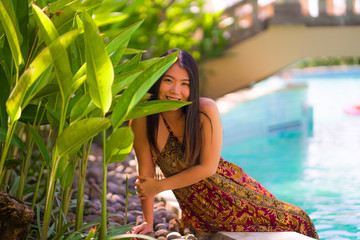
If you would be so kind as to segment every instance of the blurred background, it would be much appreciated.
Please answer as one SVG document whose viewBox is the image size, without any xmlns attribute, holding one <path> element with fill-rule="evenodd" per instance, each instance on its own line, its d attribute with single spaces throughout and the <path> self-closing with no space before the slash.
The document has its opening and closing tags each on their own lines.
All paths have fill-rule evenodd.
<svg viewBox="0 0 360 240">
<path fill-rule="evenodd" d="M 131 23 L 146 17 L 145 21 L 130 43 L 133 48 L 146 49 L 145 57 L 159 56 L 168 49 L 177 47 L 189 51 L 198 60 L 201 76 L 201 94 L 215 99 L 221 112 L 224 130 L 224 144 L 222 154 L 225 159 L 237 164 L 271 191 L 280 199 L 300 206 L 309 213 L 315 224 L 321 239 L 360 239 L 360 70 L 359 66 L 360 60 L 360 0 L 266 0 L 144 1 L 127 1 L 132 8 L 132 17 L 128 18 Z"/>
</svg>

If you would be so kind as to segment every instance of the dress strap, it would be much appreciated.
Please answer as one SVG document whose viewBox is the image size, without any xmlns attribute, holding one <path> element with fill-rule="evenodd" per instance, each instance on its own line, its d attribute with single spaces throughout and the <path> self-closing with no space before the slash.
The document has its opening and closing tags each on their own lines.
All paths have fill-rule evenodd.
<svg viewBox="0 0 360 240">
<path fill-rule="evenodd" d="M 162 118 L 167 128 L 171 135 L 172 134 L 174 137 L 174 134 L 172 130 L 167 122 L 163 116 L 161 115 Z"/>
</svg>

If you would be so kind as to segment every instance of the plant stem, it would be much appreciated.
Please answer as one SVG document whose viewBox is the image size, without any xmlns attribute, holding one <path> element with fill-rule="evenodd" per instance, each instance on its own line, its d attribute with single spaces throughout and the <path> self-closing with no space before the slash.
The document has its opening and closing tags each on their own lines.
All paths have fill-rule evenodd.
<svg viewBox="0 0 360 240">
<path fill-rule="evenodd" d="M 90 152 L 90 148 L 92 143 L 92 138 L 89 143 L 88 149 L 86 152 L 86 146 L 87 144 L 84 145 L 83 150 L 83 157 L 80 162 L 79 167 L 79 180 L 78 184 L 77 201 L 76 212 L 75 229 L 78 231 L 83 223 L 84 200 L 84 192 L 85 184 L 86 172 L 88 157 Z"/>
<path fill-rule="evenodd" d="M 2 181 L 4 176 L 3 171 L 4 165 L 7 155 L 10 146 L 10 142 L 12 138 L 14 131 L 14 129 L 15 123 L 11 123 L 9 128 L 7 132 L 5 143 L 5 145 L 1 156 L 0 165 L 0 187 L 1 189 Z"/>
<path fill-rule="evenodd" d="M 124 225 L 128 224 L 127 223 L 127 219 L 128 205 L 129 194 L 128 187 L 128 177 L 126 174 L 126 186 L 125 201 L 125 208 L 124 221 Z"/>
<path fill-rule="evenodd" d="M 100 239 L 105 239 L 105 238 L 107 234 L 107 204 L 106 200 L 107 188 L 107 168 L 106 153 L 105 155 L 106 149 L 106 130 L 104 130 L 103 133 L 103 178 L 102 197 L 102 202 L 101 221 L 101 226 Z"/>
<path fill-rule="evenodd" d="M 33 210 L 36 202 L 36 201 L 39 188 L 43 172 L 43 170 L 45 165 L 44 161 L 41 166 L 41 168 L 38 179 L 35 191 L 34 190 L 34 194 L 32 204 L 32 208 Z"/>
<path fill-rule="evenodd" d="M 17 195 L 17 199 L 22 200 L 23 196 L 23 192 L 27 176 L 29 166 L 31 157 L 32 151 L 34 144 L 34 139 L 32 138 L 31 137 L 28 143 L 27 152 L 27 154 L 25 160 L 22 165 L 21 175 L 18 190 Z M 28 138 L 29 136 L 30 138 L 30 133 L 29 131 L 26 133 Z"/>
<path fill-rule="evenodd" d="M 41 240 L 43 240 L 47 239 L 47 235 L 49 226 L 50 224 L 50 220 L 53 204 L 55 194 L 56 184 L 56 174 L 58 166 L 60 159 L 61 158 L 57 156 L 57 150 L 53 149 L 52 167 L 51 169 L 49 181 L 47 188 L 46 200 L 44 217 L 41 238 Z M 60 122 L 58 136 L 61 134 L 64 128 L 66 119 L 66 113 L 68 105 L 67 99 L 65 100 L 62 96 L 62 104 Z M 59 215 L 61 216 L 61 211 L 60 209 Z"/>
</svg>

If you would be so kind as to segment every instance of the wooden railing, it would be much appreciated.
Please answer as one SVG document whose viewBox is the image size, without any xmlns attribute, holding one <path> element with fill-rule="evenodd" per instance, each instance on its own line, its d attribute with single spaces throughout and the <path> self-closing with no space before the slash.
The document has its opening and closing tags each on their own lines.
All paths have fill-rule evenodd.
<svg viewBox="0 0 360 240">
<path fill-rule="evenodd" d="M 224 22 L 220 23 L 224 26 L 231 24 L 233 25 L 229 30 L 228 34 L 230 38 L 230 46 L 257 34 L 267 28 L 270 24 L 274 25 L 283 24 L 298 24 L 309 26 L 328 26 L 351 25 L 360 25 L 360 13 L 356 6 L 360 4 L 360 0 L 343 0 L 340 4 L 331 0 L 318 0 L 318 4 L 314 6 L 310 4 L 312 0 L 282 0 L 274 1 L 266 5 L 259 5 L 257 0 L 248 0 L 236 1 L 234 0 L 234 4 L 226 9 L 222 16 Z"/>
</svg>

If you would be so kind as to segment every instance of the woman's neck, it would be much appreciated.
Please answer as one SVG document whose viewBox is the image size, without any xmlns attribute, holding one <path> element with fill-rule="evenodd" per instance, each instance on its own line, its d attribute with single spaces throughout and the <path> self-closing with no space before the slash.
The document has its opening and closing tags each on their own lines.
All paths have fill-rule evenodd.
<svg viewBox="0 0 360 240">
<path fill-rule="evenodd" d="M 169 111 L 161 113 L 164 118 L 169 121 L 177 121 L 182 120 L 185 116 L 184 112 L 180 109 L 179 109 L 175 111 Z"/>
</svg>

